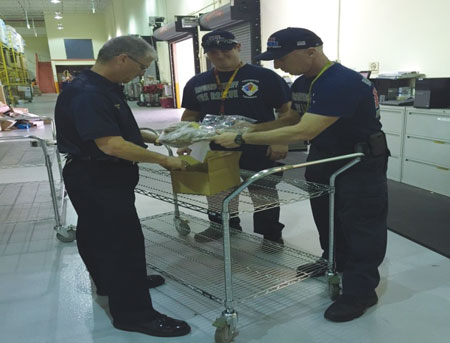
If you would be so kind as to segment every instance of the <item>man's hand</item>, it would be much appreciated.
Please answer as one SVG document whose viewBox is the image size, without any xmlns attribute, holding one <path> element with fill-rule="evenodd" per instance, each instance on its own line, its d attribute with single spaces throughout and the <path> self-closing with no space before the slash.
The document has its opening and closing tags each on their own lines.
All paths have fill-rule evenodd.
<svg viewBox="0 0 450 343">
<path fill-rule="evenodd" d="M 280 160 L 286 158 L 288 151 L 288 145 L 270 145 L 267 150 L 266 155 L 269 159 L 273 161 Z"/>
<path fill-rule="evenodd" d="M 160 163 L 160 165 L 169 170 L 185 170 L 188 165 L 188 163 L 180 158 L 181 157 L 176 157 L 168 156 L 165 161 L 166 162 Z"/>
<path fill-rule="evenodd" d="M 185 147 L 177 149 L 177 151 L 176 151 L 179 156 L 184 155 L 190 155 L 190 154 L 192 150 L 188 147 Z"/>
<path fill-rule="evenodd" d="M 236 133 L 223 133 L 214 137 L 213 138 L 214 142 L 226 148 L 234 148 L 240 146 L 234 142 L 237 135 Z"/>
</svg>

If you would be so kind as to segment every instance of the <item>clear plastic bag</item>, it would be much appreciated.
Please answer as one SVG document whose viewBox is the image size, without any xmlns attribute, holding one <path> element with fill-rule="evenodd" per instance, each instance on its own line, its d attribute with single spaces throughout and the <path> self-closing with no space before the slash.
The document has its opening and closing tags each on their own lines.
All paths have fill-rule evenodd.
<svg viewBox="0 0 450 343">
<path fill-rule="evenodd" d="M 239 115 L 215 115 L 207 114 L 201 123 L 182 121 L 172 125 L 163 130 L 158 139 L 159 143 L 178 148 L 185 147 L 197 142 L 206 140 L 211 140 L 211 138 L 220 133 L 227 132 L 243 133 L 249 130 L 252 124 L 255 120 Z"/>
</svg>

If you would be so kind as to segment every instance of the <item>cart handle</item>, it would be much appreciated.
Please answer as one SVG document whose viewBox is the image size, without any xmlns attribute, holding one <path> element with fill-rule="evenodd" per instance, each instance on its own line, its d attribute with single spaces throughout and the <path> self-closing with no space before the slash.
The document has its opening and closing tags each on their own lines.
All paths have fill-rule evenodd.
<svg viewBox="0 0 450 343">
<path fill-rule="evenodd" d="M 245 181 L 235 190 L 231 193 L 224 199 L 223 206 L 223 211 L 228 211 L 228 203 L 236 196 L 240 193 L 251 184 L 260 179 L 264 177 L 278 172 L 301 168 L 313 165 L 355 158 L 360 158 L 366 155 L 362 153 L 354 153 L 313 161 L 297 164 L 281 166 L 266 169 L 259 172 L 255 174 L 251 177 Z"/>
<path fill-rule="evenodd" d="M 0 137 L 0 141 L 6 141 L 25 140 L 34 140 L 38 141 L 47 145 L 55 145 L 57 141 L 53 140 L 49 140 L 43 139 L 39 137 L 32 135 L 27 135 L 25 136 L 12 136 Z"/>
<path fill-rule="evenodd" d="M 53 139 L 56 140 L 56 128 L 54 119 L 52 117 L 44 116 L 38 116 L 42 119 L 46 119 L 50 121 L 51 122 L 52 134 Z"/>
</svg>

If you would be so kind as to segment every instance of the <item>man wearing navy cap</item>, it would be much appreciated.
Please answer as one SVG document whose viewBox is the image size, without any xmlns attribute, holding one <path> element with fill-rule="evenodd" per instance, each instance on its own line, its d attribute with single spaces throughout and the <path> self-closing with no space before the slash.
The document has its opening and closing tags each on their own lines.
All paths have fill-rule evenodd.
<svg viewBox="0 0 450 343">
<path fill-rule="evenodd" d="M 343 294 L 325 311 L 325 318 L 337 322 L 349 321 L 361 316 L 366 309 L 376 304 L 378 300 L 375 290 L 380 280 L 378 268 L 385 256 L 387 231 L 387 190 L 386 171 L 389 152 L 379 118 L 378 96 L 373 84 L 358 73 L 328 59 L 324 53 L 322 40 L 314 32 L 301 28 L 288 28 L 276 32 L 268 39 L 266 52 L 256 57 L 263 60 L 274 60 L 274 66 L 293 75 L 301 75 L 292 86 L 292 106 L 302 117 L 298 124 L 277 129 L 269 123 L 265 125 L 263 133 L 256 124 L 255 130 L 241 135 L 229 133 L 217 136 L 215 142 L 229 148 L 237 146 L 243 142 L 247 144 L 286 144 L 307 139 L 311 144 L 307 161 L 312 161 L 361 151 L 366 155 L 361 162 L 341 174 L 336 181 L 336 199 L 335 220 L 337 269 L 343 272 Z M 329 216 L 328 197 L 324 196 L 311 200 L 313 215 L 319 234 L 324 259 L 328 256 L 328 220 Z M 309 181 L 328 185 L 331 175 L 347 162 L 343 161 L 316 165 L 307 167 L 305 177 Z M 300 266 L 297 271 L 302 272 L 309 266 Z"/>
<path fill-rule="evenodd" d="M 273 71 L 253 65 L 243 63 L 240 56 L 240 44 L 232 33 L 224 30 L 215 30 L 203 36 L 202 45 L 204 51 L 214 66 L 211 70 L 194 76 L 186 85 L 184 89 L 182 105 L 185 109 L 181 121 L 201 121 L 206 114 L 237 115 L 242 115 L 255 120 L 260 123 L 274 121 L 274 110 L 278 111 L 280 124 L 284 125 L 296 123 L 300 118 L 295 112 L 290 110 L 290 91 L 286 82 Z M 258 171 L 276 166 L 276 160 L 283 159 L 287 154 L 287 145 L 252 146 L 244 145 L 238 149 L 242 151 L 240 167 L 247 170 Z M 267 242 L 271 241 L 283 244 L 281 232 L 284 226 L 279 221 L 280 207 L 254 213 L 254 232 L 264 235 L 263 248 L 268 252 L 272 251 L 271 247 L 280 247 Z M 213 228 L 209 228 L 201 233 L 194 235 L 195 240 L 199 242 L 206 242 L 222 238 L 222 233 Z M 241 230 L 239 218 L 232 218 L 229 225 L 236 229 Z M 209 217 L 212 222 L 221 223 L 221 217 L 210 212 Z M 189 148 L 179 149 L 178 153 L 189 153 Z M 212 144 L 211 148 L 217 150 L 224 150 L 222 147 Z M 277 191 L 272 191 L 271 197 L 277 199 Z"/>
</svg>

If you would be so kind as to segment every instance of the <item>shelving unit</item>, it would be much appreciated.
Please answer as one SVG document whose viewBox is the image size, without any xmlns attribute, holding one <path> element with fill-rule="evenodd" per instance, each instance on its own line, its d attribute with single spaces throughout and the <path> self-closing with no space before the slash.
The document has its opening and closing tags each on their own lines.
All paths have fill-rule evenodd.
<svg viewBox="0 0 450 343">
<path fill-rule="evenodd" d="M 23 53 L 16 50 L 11 43 L 8 45 L 0 41 L 0 80 L 4 88 L 6 97 L 10 104 L 15 105 L 19 97 L 20 87 L 30 87 L 30 80 L 29 80 L 25 57 Z M 25 98 L 30 101 L 32 100 L 31 88 L 30 89 L 29 95 Z"/>
</svg>

